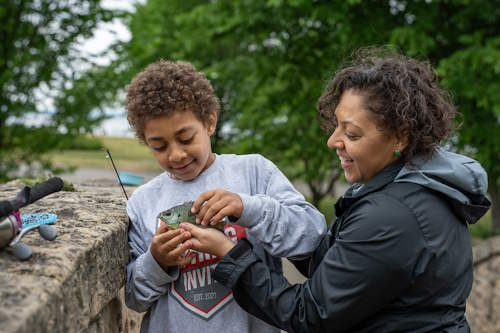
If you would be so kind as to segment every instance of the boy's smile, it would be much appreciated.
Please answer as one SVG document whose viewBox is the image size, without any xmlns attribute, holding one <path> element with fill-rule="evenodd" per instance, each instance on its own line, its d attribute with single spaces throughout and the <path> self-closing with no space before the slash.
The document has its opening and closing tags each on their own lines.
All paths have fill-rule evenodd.
<svg viewBox="0 0 500 333">
<path fill-rule="evenodd" d="M 203 171 L 211 165 L 215 159 L 211 149 L 210 136 L 214 133 L 217 117 L 215 112 L 211 115 L 209 124 L 205 124 L 197 118 L 193 112 L 189 111 L 177 111 L 167 116 L 168 115 L 164 115 L 153 118 L 147 121 L 145 126 L 144 133 L 146 143 L 151 150 L 156 160 L 163 169 L 170 173 L 173 178 L 186 181 L 194 179 Z"/>
</svg>

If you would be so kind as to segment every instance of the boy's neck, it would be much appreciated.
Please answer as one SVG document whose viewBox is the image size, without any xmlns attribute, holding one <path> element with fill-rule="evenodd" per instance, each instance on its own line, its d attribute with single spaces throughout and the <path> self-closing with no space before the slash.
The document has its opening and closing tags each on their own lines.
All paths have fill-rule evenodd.
<svg viewBox="0 0 500 333">
<path fill-rule="evenodd" d="M 201 170 L 200 174 L 202 173 L 210 167 L 214 162 L 216 158 L 216 155 L 212 152 L 211 152 L 206 164 L 202 171 Z"/>
</svg>

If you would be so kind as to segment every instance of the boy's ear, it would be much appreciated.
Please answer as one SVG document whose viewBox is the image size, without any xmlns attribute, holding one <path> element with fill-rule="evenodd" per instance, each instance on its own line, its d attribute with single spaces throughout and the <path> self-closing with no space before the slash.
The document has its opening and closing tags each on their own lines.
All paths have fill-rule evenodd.
<svg viewBox="0 0 500 333">
<path fill-rule="evenodd" d="M 217 121 L 217 113 L 215 112 L 211 112 L 208 118 L 207 129 L 210 136 L 215 132 Z"/>
</svg>

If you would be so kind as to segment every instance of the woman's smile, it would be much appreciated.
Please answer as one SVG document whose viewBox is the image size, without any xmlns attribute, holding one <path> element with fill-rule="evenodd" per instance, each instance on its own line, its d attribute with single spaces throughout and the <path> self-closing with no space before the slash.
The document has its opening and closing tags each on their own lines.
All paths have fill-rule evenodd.
<svg viewBox="0 0 500 333">
<path fill-rule="evenodd" d="M 351 159 L 346 157 L 341 156 L 337 151 L 337 153 L 341 162 L 341 166 L 344 170 L 352 167 L 354 163 L 355 162 Z"/>
</svg>

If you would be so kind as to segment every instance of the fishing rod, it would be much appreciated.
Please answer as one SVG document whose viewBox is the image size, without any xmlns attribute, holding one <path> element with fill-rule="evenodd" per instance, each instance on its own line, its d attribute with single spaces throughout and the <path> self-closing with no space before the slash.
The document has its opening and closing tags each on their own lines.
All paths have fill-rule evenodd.
<svg viewBox="0 0 500 333">
<path fill-rule="evenodd" d="M 117 170 L 116 166 L 115 165 L 110 152 L 109 149 L 106 148 L 106 154 L 107 152 L 106 159 L 109 159 L 111 162 L 115 173 L 118 179 L 120 185 L 122 189 L 127 201 L 128 201 L 128 197 L 122 182 Z"/>
</svg>

